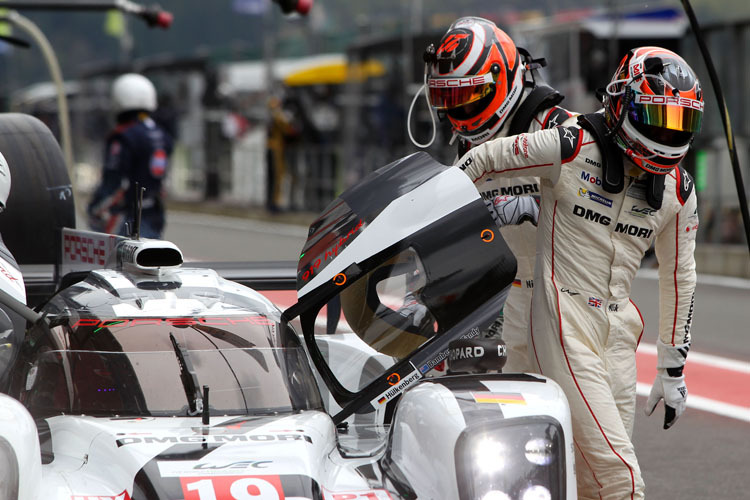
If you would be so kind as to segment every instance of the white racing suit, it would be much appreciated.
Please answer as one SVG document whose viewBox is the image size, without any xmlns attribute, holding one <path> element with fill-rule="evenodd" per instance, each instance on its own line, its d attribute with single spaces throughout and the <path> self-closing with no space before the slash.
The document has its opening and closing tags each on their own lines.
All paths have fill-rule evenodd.
<svg viewBox="0 0 750 500">
<path fill-rule="evenodd" d="M 631 440 L 635 405 L 636 368 L 635 351 L 644 327 L 641 315 L 630 297 L 631 284 L 644 254 L 654 240 L 659 266 L 660 309 L 659 340 L 669 346 L 689 343 L 695 283 L 694 249 L 697 226 L 697 203 L 691 179 L 680 167 L 666 176 L 662 207 L 657 211 L 646 203 L 645 174 L 626 159 L 625 188 L 619 193 L 606 193 L 601 187 L 601 153 L 591 134 L 576 125 L 494 140 L 474 148 L 461 158 L 459 165 L 473 181 L 489 173 L 500 176 L 539 176 L 541 196 L 529 347 L 535 369 L 562 385 L 572 412 L 579 499 L 642 499 L 644 486 Z"/>
<path fill-rule="evenodd" d="M 26 294 L 24 280 L 18 264 L 14 257 L 3 241 L 0 236 L 0 289 L 26 305 Z"/>
<path fill-rule="evenodd" d="M 517 260 L 517 271 L 515 279 L 502 310 L 504 322 L 502 328 L 502 336 L 507 346 L 507 361 L 503 369 L 505 373 L 529 371 L 533 369 L 529 362 L 527 347 L 527 337 L 529 314 L 533 285 L 536 238 L 536 227 L 530 223 L 518 225 L 508 225 L 501 227 L 500 232 Z M 498 196 L 510 195 L 519 196 L 540 196 L 539 179 L 533 176 L 511 177 L 502 176 L 489 172 L 479 176 L 474 182 L 484 200 L 492 200 Z M 573 115 L 568 111 L 558 106 L 554 106 L 538 113 L 532 121 L 528 131 L 533 132 L 544 129 L 557 127 Z M 495 137 L 506 137 L 510 118 Z"/>
</svg>

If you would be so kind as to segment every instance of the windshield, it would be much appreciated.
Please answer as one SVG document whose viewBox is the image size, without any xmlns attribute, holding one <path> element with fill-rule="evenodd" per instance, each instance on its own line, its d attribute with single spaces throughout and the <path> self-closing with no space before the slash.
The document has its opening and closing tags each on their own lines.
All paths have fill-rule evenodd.
<svg viewBox="0 0 750 500">
<path fill-rule="evenodd" d="M 31 365 L 25 379 L 26 397 L 24 402 L 31 412 L 36 415 L 65 412 L 102 416 L 187 416 L 189 403 L 182 385 L 178 358 L 173 350 L 148 352 L 47 351 L 40 354 Z M 238 348 L 214 350 L 188 350 L 200 384 L 210 387 L 209 409 L 211 415 L 238 414 L 262 414 L 274 412 L 291 412 L 298 409 L 298 396 L 286 389 L 289 372 L 306 363 L 304 351 L 294 348 Z"/>
<path fill-rule="evenodd" d="M 27 335 L 27 348 L 14 372 L 14 391 L 35 416 L 72 412 L 96 415 L 122 415 L 181 416 L 194 415 L 195 402 L 186 385 L 180 357 L 188 358 L 197 388 L 202 394 L 203 385 L 209 387 L 209 413 L 213 415 L 234 414 L 260 414 L 322 408 L 320 395 L 304 351 L 294 331 L 288 326 L 281 331 L 278 323 L 266 316 L 248 313 L 235 315 L 165 318 L 60 318 L 52 329 L 37 327 Z M 172 338 L 179 347 L 176 351 Z"/>
</svg>

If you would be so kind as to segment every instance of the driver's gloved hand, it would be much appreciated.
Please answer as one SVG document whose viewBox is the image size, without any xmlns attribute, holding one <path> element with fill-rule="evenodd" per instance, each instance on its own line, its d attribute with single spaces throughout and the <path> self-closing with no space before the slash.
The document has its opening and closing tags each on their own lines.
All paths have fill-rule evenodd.
<svg viewBox="0 0 750 500">
<path fill-rule="evenodd" d="M 670 428 L 685 410 L 688 391 L 685 382 L 683 370 L 690 344 L 689 343 L 673 346 L 657 341 L 657 348 L 658 359 L 657 366 L 658 373 L 652 386 L 646 405 L 645 412 L 648 417 L 652 414 L 659 401 L 663 398 L 665 407 L 664 429 Z"/>
<path fill-rule="evenodd" d="M 497 226 L 502 227 L 508 225 L 519 225 L 527 221 L 536 226 L 538 222 L 539 209 L 539 205 L 535 198 L 528 196 L 519 196 L 505 195 L 496 197 L 492 200 L 485 200 L 485 204 L 490 212 Z"/>
</svg>

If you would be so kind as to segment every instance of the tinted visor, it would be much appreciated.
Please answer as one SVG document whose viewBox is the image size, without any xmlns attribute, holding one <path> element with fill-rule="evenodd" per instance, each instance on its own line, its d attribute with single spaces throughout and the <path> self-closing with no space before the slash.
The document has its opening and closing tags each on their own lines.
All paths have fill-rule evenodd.
<svg viewBox="0 0 750 500">
<path fill-rule="evenodd" d="M 703 112 L 703 103 L 692 99 L 676 97 L 639 95 L 629 104 L 628 115 L 631 122 L 636 129 L 650 139 L 661 144 L 676 147 L 683 146 L 688 143 L 694 134 L 700 130 Z M 675 102 L 657 103 L 651 103 L 650 100 L 671 101 Z"/>
<path fill-rule="evenodd" d="M 491 93 L 495 83 L 491 73 L 479 76 L 455 77 L 429 78 L 427 82 L 430 104 L 437 109 L 449 109 L 459 107 L 477 101 Z"/>
</svg>

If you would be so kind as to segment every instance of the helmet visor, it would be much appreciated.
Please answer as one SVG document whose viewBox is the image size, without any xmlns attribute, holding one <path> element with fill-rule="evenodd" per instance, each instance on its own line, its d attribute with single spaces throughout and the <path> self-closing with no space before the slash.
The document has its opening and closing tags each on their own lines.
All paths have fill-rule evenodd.
<svg viewBox="0 0 750 500">
<path fill-rule="evenodd" d="M 700 130 L 703 112 L 703 102 L 697 100 L 681 97 L 658 96 L 638 94 L 631 102 L 628 112 L 631 123 L 642 133 L 651 139 L 661 144 L 672 146 L 681 146 L 687 144 L 694 134 Z"/>
<path fill-rule="evenodd" d="M 490 93 L 494 86 L 494 79 L 491 73 L 478 76 L 428 78 L 427 82 L 429 99 L 432 106 L 437 109 L 450 109 L 462 106 L 477 101 Z"/>
</svg>

